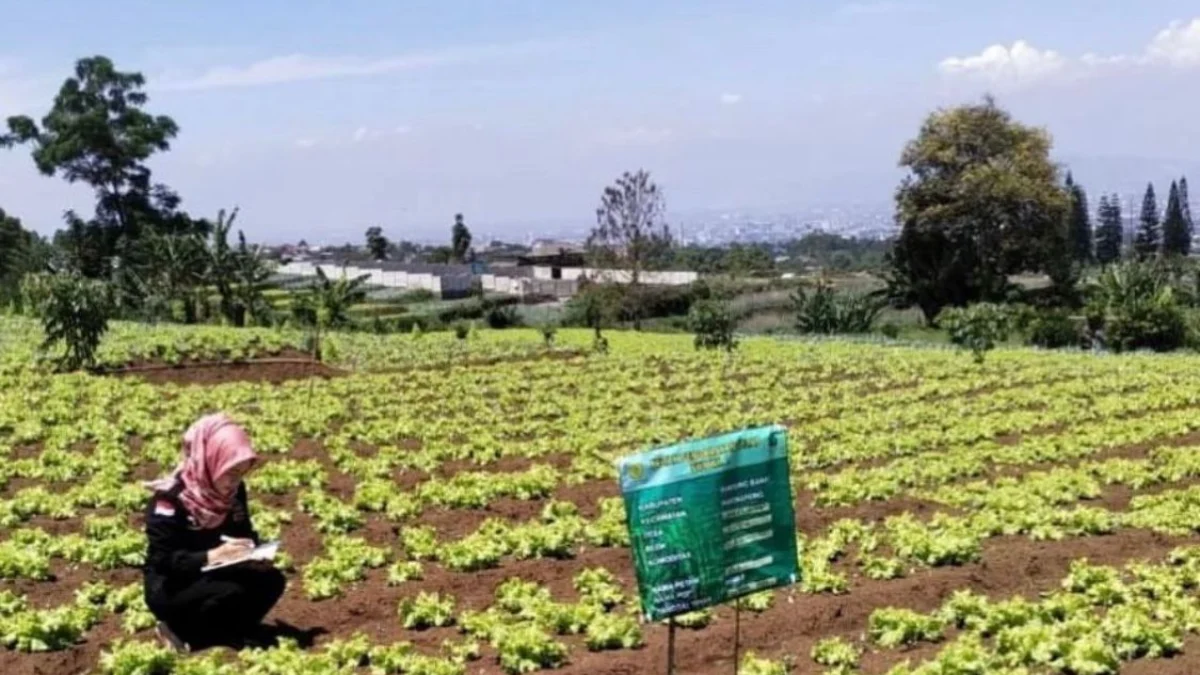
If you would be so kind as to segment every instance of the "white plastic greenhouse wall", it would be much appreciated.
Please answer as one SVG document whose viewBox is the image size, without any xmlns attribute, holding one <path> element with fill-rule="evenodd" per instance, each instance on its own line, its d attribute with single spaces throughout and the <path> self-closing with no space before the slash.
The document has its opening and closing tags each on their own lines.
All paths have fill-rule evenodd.
<svg viewBox="0 0 1200 675">
<path fill-rule="evenodd" d="M 555 279 L 552 267 L 534 266 L 532 278 L 488 274 L 474 275 L 461 273 L 447 274 L 420 273 L 353 266 L 343 266 L 328 264 L 315 265 L 307 262 L 291 262 L 278 268 L 278 274 L 303 277 L 316 276 L 318 267 L 330 278 L 354 278 L 367 274 L 369 284 L 382 287 L 414 290 L 423 289 L 438 295 L 457 296 L 468 293 L 477 278 L 485 291 L 524 296 L 533 290 L 535 280 L 540 282 L 551 281 L 576 282 L 583 278 L 628 283 L 632 277 L 628 270 L 605 270 L 590 268 L 561 268 L 559 278 Z M 684 285 L 697 281 L 698 275 L 694 272 L 673 272 L 647 271 L 641 274 L 642 283 L 653 285 Z"/>
</svg>

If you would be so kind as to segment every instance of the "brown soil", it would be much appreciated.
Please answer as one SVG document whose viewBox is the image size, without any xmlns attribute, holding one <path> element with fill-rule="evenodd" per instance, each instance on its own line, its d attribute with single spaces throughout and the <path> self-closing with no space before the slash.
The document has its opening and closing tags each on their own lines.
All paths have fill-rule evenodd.
<svg viewBox="0 0 1200 675">
<path fill-rule="evenodd" d="M 297 461 L 314 460 L 320 463 L 326 474 L 327 482 L 326 488 L 328 492 L 342 499 L 348 499 L 352 497 L 358 481 L 353 477 L 341 471 L 333 462 L 321 442 L 315 439 L 307 438 L 299 438 L 284 457 Z"/>
<path fill-rule="evenodd" d="M 1071 560 L 1085 557 L 1098 564 L 1122 564 L 1135 559 L 1157 559 L 1177 545 L 1198 540 L 1165 537 L 1139 530 L 1123 530 L 1114 535 L 1053 542 L 1036 542 L 1020 537 L 987 540 L 980 564 L 921 570 L 906 578 L 890 581 L 856 580 L 851 594 L 840 596 L 810 596 L 778 591 L 775 606 L 761 615 L 742 615 L 742 646 L 768 656 L 796 655 L 806 672 L 808 652 L 817 640 L 836 634 L 855 639 L 865 629 L 870 612 L 881 606 L 900 606 L 922 611 L 932 611 L 956 589 L 968 587 L 997 598 L 1021 595 L 1032 597 L 1055 586 L 1067 571 Z M 427 564 L 425 580 L 387 587 L 385 570 L 371 570 L 366 581 L 348 587 L 345 597 L 315 603 L 305 599 L 298 576 L 292 575 L 288 590 L 271 617 L 305 630 L 319 629 L 318 643 L 362 632 L 381 644 L 406 639 L 426 651 L 434 652 L 443 639 L 457 636 L 453 628 L 424 631 L 403 630 L 394 613 L 399 600 L 425 590 L 454 595 L 457 609 L 482 609 L 493 602 L 496 587 L 515 576 L 544 584 L 558 600 L 575 600 L 572 578 L 585 568 L 601 566 L 614 572 L 628 594 L 635 591 L 634 574 L 627 549 L 584 549 L 572 560 L 505 560 L 500 568 L 467 574 L 449 572 L 434 564 Z M 636 651 L 590 653 L 577 638 L 568 638 L 572 661 L 562 672 L 576 675 L 657 673 L 665 656 L 666 629 L 659 625 L 646 625 L 647 647 Z M 121 631 L 113 619 L 89 632 L 84 643 L 64 652 L 41 655 L 0 652 L 0 672 L 22 675 L 83 672 L 94 666 L 102 648 Z M 730 608 L 717 609 L 717 620 L 703 632 L 679 631 L 677 646 L 680 672 L 708 675 L 732 670 L 733 622 Z M 55 567 L 57 582 L 14 582 L 3 586 L 28 594 L 39 607 L 66 603 L 81 584 L 99 578 L 119 585 L 137 580 L 136 569 L 95 575 L 86 568 Z M 321 542 L 308 516 L 296 512 L 293 524 L 285 528 L 284 546 L 301 564 L 320 552 Z M 917 661 L 935 654 L 939 646 L 926 646 L 911 652 L 869 652 L 864 658 L 864 673 L 881 673 L 904 657 Z M 378 545 L 394 541 L 390 524 L 375 517 L 360 534 Z M 1184 673 L 1197 657 L 1187 656 L 1161 664 L 1169 670 L 1146 669 L 1141 663 L 1132 673 Z M 484 660 L 470 668 L 472 673 L 499 673 L 493 654 L 485 648 Z"/>
<path fill-rule="evenodd" d="M 176 365 L 159 362 L 139 362 L 122 369 L 111 371 L 106 374 L 117 377 L 136 377 L 152 384 L 164 384 L 212 386 L 234 382 L 245 382 L 278 384 L 288 381 L 317 377 L 327 379 L 344 375 L 343 371 L 313 360 L 311 356 L 294 350 L 289 350 L 274 356 L 240 362 L 186 362 Z"/>
<path fill-rule="evenodd" d="M 846 518 L 862 520 L 866 522 L 881 522 L 889 517 L 901 515 L 906 512 L 910 513 L 920 520 L 927 520 L 935 513 L 940 512 L 949 515 L 959 515 L 958 510 L 938 503 L 906 497 L 895 497 L 886 501 L 868 501 L 851 506 L 822 508 L 812 507 L 812 492 L 802 489 L 795 495 L 795 509 L 797 521 L 797 529 L 810 536 L 820 534 L 836 521 Z"/>
</svg>

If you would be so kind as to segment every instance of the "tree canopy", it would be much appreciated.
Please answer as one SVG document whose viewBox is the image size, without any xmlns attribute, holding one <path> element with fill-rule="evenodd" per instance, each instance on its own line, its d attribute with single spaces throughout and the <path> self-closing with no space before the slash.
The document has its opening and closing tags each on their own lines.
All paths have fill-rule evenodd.
<svg viewBox="0 0 1200 675">
<path fill-rule="evenodd" d="M 1133 244 L 1134 251 L 1138 257 L 1143 259 L 1155 256 L 1159 252 L 1161 241 L 1161 234 L 1157 200 L 1153 184 L 1148 184 L 1146 192 L 1144 196 L 1138 228 L 1135 234 Z"/>
<path fill-rule="evenodd" d="M 382 227 L 374 226 L 367 229 L 365 236 L 367 249 L 371 256 L 375 260 L 386 260 L 390 244 L 389 240 L 383 234 Z"/>
<path fill-rule="evenodd" d="M 46 243 L 34 232 L 24 229 L 20 220 L 7 214 L 4 210 L 0 208 L 0 307 L 17 299 L 17 290 L 21 278 L 27 273 L 36 272 L 48 262 L 49 252 Z"/>
<path fill-rule="evenodd" d="M 140 73 L 118 71 L 111 60 L 99 55 L 78 60 L 73 75 L 63 82 L 49 112 L 38 123 L 23 115 L 7 119 L 8 133 L 0 135 L 0 146 L 29 145 L 35 166 L 46 176 L 60 175 L 69 183 L 84 182 L 94 189 L 97 202 L 93 218 L 86 221 L 71 211 L 66 214 L 67 227 L 59 237 L 73 255 L 70 261 L 87 276 L 107 276 L 116 257 L 135 258 L 145 253 L 136 250 L 137 240 L 144 231 L 184 233 L 205 230 L 205 222 L 192 220 L 179 210 L 180 198 L 165 185 L 154 183 L 146 162 L 153 154 L 169 149 L 171 140 L 178 134 L 178 126 L 170 117 L 150 114 L 143 109 L 149 100 L 143 89 L 146 81 Z"/>
<path fill-rule="evenodd" d="M 1162 225 L 1162 247 L 1164 255 L 1171 256 L 1187 256 L 1191 248 L 1191 233 L 1187 223 L 1181 200 L 1181 195 L 1178 182 L 1172 182 L 1170 187 L 1167 205 Z"/>
<path fill-rule="evenodd" d="M 626 172 L 602 192 L 601 204 L 596 211 L 596 225 L 591 232 L 586 243 L 589 255 L 597 266 L 609 268 L 620 267 L 630 272 L 631 282 L 635 285 L 640 282 L 642 272 L 655 266 L 665 258 L 673 243 L 673 236 L 664 220 L 665 202 L 663 193 L 647 171 L 640 170 L 635 173 Z"/>
<path fill-rule="evenodd" d="M 471 250 L 472 236 L 469 230 L 465 224 L 463 214 L 455 214 L 455 222 L 452 228 L 451 247 L 451 256 L 454 262 L 462 263 L 467 261 Z"/>
<path fill-rule="evenodd" d="M 1097 262 L 1101 264 L 1109 264 L 1120 260 L 1123 241 L 1123 232 L 1120 199 L 1119 195 L 1101 196 L 1098 211 L 1098 219 L 1099 223 L 1096 229 L 1095 257 Z"/>
<path fill-rule="evenodd" d="M 1051 140 L 1045 131 L 1018 123 L 989 96 L 982 103 L 936 111 L 925 120 L 917 137 L 906 145 L 899 164 L 910 171 L 896 191 L 896 218 L 902 230 L 890 256 L 889 288 L 895 302 L 918 305 L 930 323 L 946 305 L 960 306 L 983 300 L 1001 299 L 1009 288 L 1008 275 L 1025 271 L 1047 271 L 1062 263 L 1056 258 L 1071 250 L 1066 246 L 1069 197 L 1060 180 L 1057 166 L 1050 159 Z"/>
<path fill-rule="evenodd" d="M 1094 259 L 1093 246 L 1093 235 L 1086 192 L 1082 186 L 1073 180 L 1073 176 L 1068 172 L 1066 183 L 1070 198 L 1070 208 L 1068 230 L 1073 260 L 1085 265 Z"/>
</svg>

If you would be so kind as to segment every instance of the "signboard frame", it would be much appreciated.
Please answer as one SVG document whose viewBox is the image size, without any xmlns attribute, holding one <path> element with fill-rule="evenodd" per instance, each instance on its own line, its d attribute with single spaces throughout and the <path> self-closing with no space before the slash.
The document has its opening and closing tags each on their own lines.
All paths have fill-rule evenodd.
<svg viewBox="0 0 1200 675">
<path fill-rule="evenodd" d="M 794 500 L 791 488 L 786 427 L 769 425 L 652 448 L 616 461 L 625 506 L 643 616 L 648 621 L 657 621 L 728 602 L 753 593 L 796 583 L 801 577 L 796 536 Z"/>
</svg>

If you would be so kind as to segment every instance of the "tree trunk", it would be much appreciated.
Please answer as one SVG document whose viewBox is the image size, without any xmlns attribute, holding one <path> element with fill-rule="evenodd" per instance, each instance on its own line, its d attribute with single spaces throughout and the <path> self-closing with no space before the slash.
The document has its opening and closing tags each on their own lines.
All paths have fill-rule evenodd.
<svg viewBox="0 0 1200 675">
<path fill-rule="evenodd" d="M 919 301 L 919 304 L 926 326 L 930 328 L 935 328 L 937 324 L 936 320 L 941 308 L 940 304 L 932 300 Z"/>
</svg>

